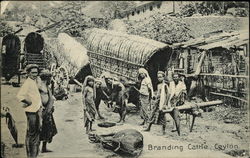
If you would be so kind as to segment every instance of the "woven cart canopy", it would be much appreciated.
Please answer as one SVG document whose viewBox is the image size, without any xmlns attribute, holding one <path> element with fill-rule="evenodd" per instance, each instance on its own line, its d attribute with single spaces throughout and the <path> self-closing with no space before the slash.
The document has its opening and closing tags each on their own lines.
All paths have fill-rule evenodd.
<svg viewBox="0 0 250 158">
<path fill-rule="evenodd" d="M 110 53 L 110 56 L 116 57 L 120 59 L 125 60 L 129 62 L 135 63 L 139 65 L 144 65 L 150 58 L 154 53 L 169 46 L 169 45 L 153 40 L 134 35 L 130 35 L 119 32 L 111 31 L 107 30 L 97 29 L 96 28 L 91 30 L 87 33 L 89 33 L 87 41 L 88 48 L 90 51 L 94 51 L 98 53 L 103 53 L 100 51 L 106 51 Z"/>
<path fill-rule="evenodd" d="M 111 73 L 131 79 L 135 79 L 136 75 L 136 70 L 141 67 L 144 67 L 146 63 L 150 60 L 153 55 L 158 52 L 164 50 L 169 47 L 169 45 L 156 41 L 138 36 L 133 35 L 129 35 L 124 33 L 114 31 L 98 29 L 95 28 L 87 31 L 87 47 L 89 56 L 91 60 L 90 63 L 92 67 L 93 75 L 98 76 L 104 71 L 110 71 Z"/>
</svg>

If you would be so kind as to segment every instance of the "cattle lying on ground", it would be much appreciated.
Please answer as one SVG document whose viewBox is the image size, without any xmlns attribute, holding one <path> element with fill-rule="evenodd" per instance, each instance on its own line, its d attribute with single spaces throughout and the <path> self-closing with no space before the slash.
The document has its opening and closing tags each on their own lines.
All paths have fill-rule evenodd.
<svg viewBox="0 0 250 158">
<path fill-rule="evenodd" d="M 106 135 L 89 134 L 89 138 L 92 143 L 100 143 L 106 149 L 107 149 L 111 150 L 118 154 L 122 155 L 139 156 L 141 153 L 143 149 L 143 136 L 139 131 L 132 129 L 125 129 L 127 130 L 123 130 L 116 133 L 104 134 Z"/>
</svg>

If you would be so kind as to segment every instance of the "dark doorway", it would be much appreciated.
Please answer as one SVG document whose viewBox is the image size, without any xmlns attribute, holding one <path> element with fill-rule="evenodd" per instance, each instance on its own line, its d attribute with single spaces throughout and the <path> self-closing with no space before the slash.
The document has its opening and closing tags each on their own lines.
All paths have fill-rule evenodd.
<svg viewBox="0 0 250 158">
<path fill-rule="evenodd" d="M 73 77 L 79 81 L 79 82 L 83 83 L 86 76 L 91 75 L 92 75 L 92 72 L 89 64 L 85 66 L 75 75 L 77 76 Z"/>
<path fill-rule="evenodd" d="M 171 54 L 171 48 L 167 47 L 167 48 L 160 50 L 153 55 L 150 59 L 145 65 L 145 66 L 148 71 L 151 78 L 154 90 L 156 90 L 158 81 L 157 78 L 157 72 L 160 71 L 166 71 L 165 69 L 169 61 Z"/>
</svg>

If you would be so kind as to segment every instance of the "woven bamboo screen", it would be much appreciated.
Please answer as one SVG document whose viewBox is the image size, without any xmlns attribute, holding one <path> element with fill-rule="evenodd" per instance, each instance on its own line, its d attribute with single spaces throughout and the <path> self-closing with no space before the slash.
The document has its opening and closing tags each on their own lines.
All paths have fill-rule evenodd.
<svg viewBox="0 0 250 158">
<path fill-rule="evenodd" d="M 150 58 L 151 58 L 153 54 L 162 49 L 163 49 L 169 46 L 163 43 L 148 39 L 137 36 L 124 34 L 117 32 L 105 30 L 97 29 L 92 29 L 87 32 L 87 45 L 88 53 L 90 60 L 90 65 L 94 76 L 100 76 L 101 73 L 107 71 L 118 76 L 124 77 L 130 80 L 135 80 L 137 76 L 137 70 L 145 65 Z"/>
</svg>

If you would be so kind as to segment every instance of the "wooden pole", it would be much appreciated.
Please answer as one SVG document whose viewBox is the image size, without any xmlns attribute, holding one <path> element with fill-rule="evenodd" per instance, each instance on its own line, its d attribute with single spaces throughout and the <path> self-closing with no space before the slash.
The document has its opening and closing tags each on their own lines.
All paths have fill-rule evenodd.
<svg viewBox="0 0 250 158">
<path fill-rule="evenodd" d="M 172 112 L 175 108 L 179 110 L 180 111 L 188 110 L 196 107 L 200 108 L 203 107 L 215 106 L 216 105 L 221 104 L 224 102 L 220 100 L 216 100 L 214 101 L 205 102 L 197 103 L 192 103 L 188 102 L 185 104 L 181 106 L 173 107 L 170 108 L 162 111 L 165 113 L 169 113 Z"/>
<path fill-rule="evenodd" d="M 78 80 L 74 79 L 74 80 L 76 83 L 78 85 L 82 87 L 82 85 Z"/>
<path fill-rule="evenodd" d="M 220 93 L 216 92 L 209 92 L 212 94 L 221 96 L 225 97 L 229 97 L 235 99 L 236 99 L 243 102 L 248 103 L 248 101 L 243 99 L 242 98 L 230 95 Z"/>
<path fill-rule="evenodd" d="M 192 132 L 193 127 L 195 120 L 196 116 L 194 114 L 192 117 L 192 121 L 190 129 L 190 132 Z"/>
</svg>

